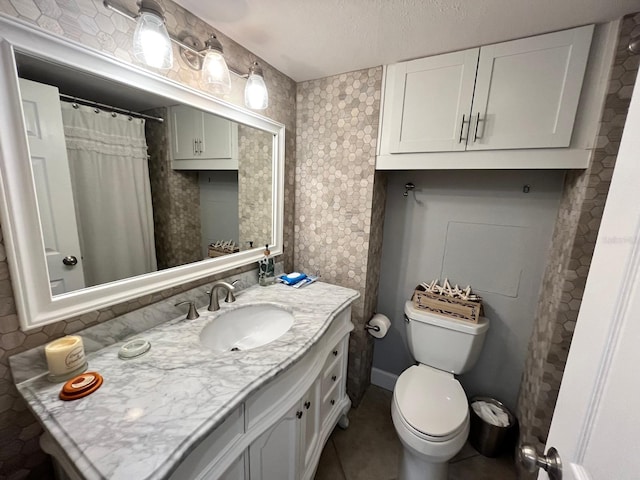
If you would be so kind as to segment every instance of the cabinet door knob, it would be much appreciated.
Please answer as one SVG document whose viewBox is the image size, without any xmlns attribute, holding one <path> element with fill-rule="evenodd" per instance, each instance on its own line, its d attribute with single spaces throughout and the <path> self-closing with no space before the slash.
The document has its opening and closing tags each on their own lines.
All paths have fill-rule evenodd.
<svg viewBox="0 0 640 480">
<path fill-rule="evenodd" d="M 310 407 L 311 406 L 311 402 L 310 401 L 306 401 L 304 404 L 305 409 L 307 409 L 307 411 Z"/>
<path fill-rule="evenodd" d="M 331 405 L 335 405 L 335 400 L 333 399 L 330 401 Z"/>
<path fill-rule="evenodd" d="M 303 413 L 302 411 L 298 411 L 296 412 L 296 416 L 299 420 L 302 417 Z"/>
<path fill-rule="evenodd" d="M 335 356 L 339 355 L 338 354 L 338 350 L 335 350 L 331 353 Z"/>
<path fill-rule="evenodd" d="M 337 376 L 335 375 L 334 374 L 331 378 L 333 382 L 334 381 L 335 382 L 337 380 Z"/>
</svg>

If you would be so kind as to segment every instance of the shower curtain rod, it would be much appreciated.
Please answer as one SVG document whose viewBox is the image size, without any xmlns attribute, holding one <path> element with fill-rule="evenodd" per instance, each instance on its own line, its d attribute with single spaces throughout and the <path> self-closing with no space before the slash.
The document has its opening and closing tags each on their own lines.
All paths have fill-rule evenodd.
<svg viewBox="0 0 640 480">
<path fill-rule="evenodd" d="M 161 117 L 157 117 L 144 114 L 96 102 L 64 94 L 60 94 L 60 99 L 67 102 L 82 104 L 82 105 L 99 108 L 108 111 L 134 117 L 157 121 L 161 123 L 165 120 Z"/>
</svg>

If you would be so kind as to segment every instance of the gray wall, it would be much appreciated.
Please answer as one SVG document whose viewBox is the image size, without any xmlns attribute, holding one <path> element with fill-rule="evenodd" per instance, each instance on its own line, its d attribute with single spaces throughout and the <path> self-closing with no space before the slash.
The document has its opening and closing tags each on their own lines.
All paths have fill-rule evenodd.
<svg viewBox="0 0 640 480">
<path fill-rule="evenodd" d="M 460 378 L 468 395 L 487 394 L 496 397 L 514 410 L 530 336 L 534 322 L 535 309 L 562 189 L 564 171 L 407 171 L 389 173 L 377 312 L 386 314 L 392 321 L 392 328 L 384 339 L 375 342 L 373 367 L 394 374 L 399 374 L 414 362 L 406 347 L 402 307 L 419 282 L 448 277 L 452 283 L 472 286 L 484 299 L 485 314 L 491 322 L 482 354 L 475 368 Z M 416 186 L 415 193 L 403 198 L 405 182 L 413 182 Z M 530 193 L 523 193 L 523 185 L 530 185 Z"/>
<path fill-rule="evenodd" d="M 238 185 L 238 171 L 199 171 L 200 204 L 200 215 L 202 235 L 201 245 L 203 258 L 208 258 L 208 244 L 222 240 L 226 241 L 233 240 L 237 245 L 239 240 L 239 208 Z M 240 245 L 240 249 L 246 249 L 246 245 Z"/>
</svg>

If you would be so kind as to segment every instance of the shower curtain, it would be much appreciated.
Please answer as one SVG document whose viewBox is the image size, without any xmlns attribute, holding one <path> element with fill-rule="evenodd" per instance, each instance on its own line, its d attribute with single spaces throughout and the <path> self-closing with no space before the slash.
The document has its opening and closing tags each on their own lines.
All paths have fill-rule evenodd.
<svg viewBox="0 0 640 480">
<path fill-rule="evenodd" d="M 63 120 L 85 276 L 86 286 L 97 285 L 150 272 L 157 270 L 153 225 L 153 217 L 148 167 L 147 148 L 144 132 L 144 120 L 118 115 L 88 107 L 61 102 Z"/>
</svg>

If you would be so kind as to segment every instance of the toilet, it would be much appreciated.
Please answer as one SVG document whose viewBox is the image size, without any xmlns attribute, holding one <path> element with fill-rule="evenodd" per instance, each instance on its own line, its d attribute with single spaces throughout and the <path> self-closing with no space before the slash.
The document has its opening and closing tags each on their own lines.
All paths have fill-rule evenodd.
<svg viewBox="0 0 640 480">
<path fill-rule="evenodd" d="M 461 450 L 467 439 L 469 431 L 469 409 L 466 394 L 454 375 L 466 372 L 475 364 L 482 348 L 490 322 L 483 317 L 477 324 L 433 314 L 415 308 L 411 301 L 407 301 L 404 308 L 409 350 L 418 364 L 410 367 L 400 375 L 395 385 L 391 410 L 393 422 L 403 447 L 400 463 L 399 480 L 446 480 L 449 460 Z"/>
</svg>

